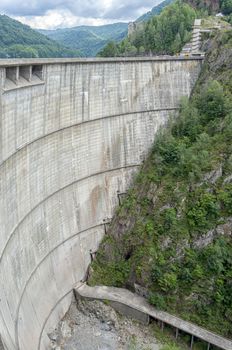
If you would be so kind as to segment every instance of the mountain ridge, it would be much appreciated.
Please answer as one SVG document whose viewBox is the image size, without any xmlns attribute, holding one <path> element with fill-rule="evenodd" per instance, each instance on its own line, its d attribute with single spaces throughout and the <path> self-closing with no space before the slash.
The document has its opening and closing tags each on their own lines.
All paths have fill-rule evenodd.
<svg viewBox="0 0 232 350">
<path fill-rule="evenodd" d="M 42 34 L 28 26 L 8 16 L 4 15 L 0 15 L 0 58 L 15 58 L 26 57 L 30 58 L 37 57 L 73 57 L 80 56 L 80 54 L 77 50 L 73 50 L 62 45 Z"/>
<path fill-rule="evenodd" d="M 108 41 L 113 40 L 117 42 L 123 39 L 127 34 L 128 27 L 128 23 L 118 22 L 119 23 L 110 24 L 99 26 L 85 26 L 85 25 L 68 28 L 61 28 L 54 30 L 39 30 L 39 32 L 60 43 L 68 47 L 71 47 L 80 50 L 84 56 L 95 56 L 100 49 L 106 45 Z"/>
<path fill-rule="evenodd" d="M 128 27 L 129 23 L 123 22 L 119 22 L 100 26 L 85 26 L 85 25 L 68 28 L 60 28 L 53 30 L 48 30 L 38 29 L 38 31 L 47 36 L 68 47 L 71 47 L 80 50 L 84 56 L 96 56 L 99 51 L 108 43 L 112 41 L 119 42 L 127 37 L 128 31 Z M 157 5 L 153 7 L 150 11 L 141 16 L 132 23 L 139 23 L 148 21 L 152 17 L 159 14 L 163 9 L 165 7 L 175 0 L 164 0 Z M 94 37 L 98 33 L 99 38 Z"/>
</svg>

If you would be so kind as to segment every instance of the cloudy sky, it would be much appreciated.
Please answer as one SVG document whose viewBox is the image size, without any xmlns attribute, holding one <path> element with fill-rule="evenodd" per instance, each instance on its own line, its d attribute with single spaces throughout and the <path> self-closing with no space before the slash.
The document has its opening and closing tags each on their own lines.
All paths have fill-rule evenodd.
<svg viewBox="0 0 232 350">
<path fill-rule="evenodd" d="M 60 27 L 70 27 L 80 25 L 98 25 L 111 23 L 121 21 L 125 22 L 134 20 L 142 14 L 148 11 L 163 0 L 0 0 L 0 14 L 6 14 L 19 20 L 35 28 L 53 29 Z"/>
</svg>

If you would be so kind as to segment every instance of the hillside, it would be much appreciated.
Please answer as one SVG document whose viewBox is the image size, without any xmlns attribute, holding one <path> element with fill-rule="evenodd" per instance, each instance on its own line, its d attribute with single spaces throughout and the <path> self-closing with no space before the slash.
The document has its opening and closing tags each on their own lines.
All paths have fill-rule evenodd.
<svg viewBox="0 0 232 350">
<path fill-rule="evenodd" d="M 117 23 L 113 24 L 99 26 L 80 26 L 71 28 L 67 28 L 54 30 L 39 30 L 39 32 L 58 42 L 63 45 L 68 47 L 78 49 L 85 56 L 96 56 L 98 52 L 102 50 L 109 42 L 113 42 L 117 43 L 123 40 L 127 36 L 128 28 L 128 23 Z M 161 13 L 162 10 L 174 0 L 166 0 L 157 5 L 152 10 L 138 18 L 135 23 L 148 21 L 152 17 Z"/>
<path fill-rule="evenodd" d="M 186 0 L 185 2 L 189 4 L 191 6 L 198 10 L 205 12 L 209 15 L 214 15 L 219 12 L 223 13 L 226 17 L 227 16 L 231 15 L 232 11 L 232 0 Z M 231 22 L 232 24 L 232 20 L 230 17 Z"/>
<path fill-rule="evenodd" d="M 136 284 L 143 287 L 151 304 L 160 309 L 165 310 L 228 337 L 232 337 L 232 157 L 232 31 L 228 30 L 217 34 L 206 43 L 207 53 L 203 69 L 197 85 L 190 101 L 182 100 L 179 117 L 171 122 L 167 129 L 158 136 L 150 153 L 135 181 L 113 219 L 111 226 L 97 254 L 96 259 L 92 265 L 90 284 L 121 286 L 134 290 Z"/>
<path fill-rule="evenodd" d="M 106 45 L 99 53 L 99 56 L 103 57 L 126 56 L 130 56 L 151 54 L 155 55 L 170 54 L 175 54 L 180 52 L 185 43 L 186 43 L 190 40 L 193 22 L 197 15 L 195 10 L 190 6 L 180 1 L 175 1 L 175 2 L 164 8 L 160 15 L 153 16 L 150 20 L 143 25 L 138 25 L 137 29 L 128 37 L 119 43 L 111 42 Z"/>
<path fill-rule="evenodd" d="M 5 15 L 0 15 L 0 58 L 30 57 L 71 57 L 80 56 L 80 54 L 77 50 L 69 49 L 63 46 L 32 29 L 28 26 L 21 23 Z"/>
<path fill-rule="evenodd" d="M 127 35 L 128 23 L 116 23 L 112 24 L 100 26 L 84 26 L 69 28 L 53 30 L 40 30 L 40 34 L 41 33 L 56 41 L 65 46 L 76 49 L 81 51 L 84 56 L 95 56 L 99 50 L 106 45 L 109 40 L 113 40 L 117 42 L 123 39 Z"/>
<path fill-rule="evenodd" d="M 152 18 L 153 16 L 158 15 L 162 12 L 163 9 L 174 1 L 175 0 L 166 0 L 157 5 L 151 9 L 152 10 L 139 17 L 136 21 L 137 22 L 145 22 Z"/>
</svg>

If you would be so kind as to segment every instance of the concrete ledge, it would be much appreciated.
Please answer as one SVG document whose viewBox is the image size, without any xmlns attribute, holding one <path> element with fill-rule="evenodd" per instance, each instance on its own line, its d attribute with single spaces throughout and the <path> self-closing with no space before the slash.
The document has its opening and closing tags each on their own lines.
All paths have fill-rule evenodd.
<svg viewBox="0 0 232 350">
<path fill-rule="evenodd" d="M 21 84 L 16 85 L 15 83 L 13 86 L 13 84 L 9 86 L 9 85 L 4 88 L 3 89 L 3 93 L 6 93 L 11 91 L 20 89 L 25 88 L 37 86 L 43 85 L 46 83 L 43 81 L 39 81 L 41 82 L 29 82 Z"/>
<path fill-rule="evenodd" d="M 222 349 L 227 350 L 232 350 L 232 341 L 222 337 L 216 334 L 198 326 L 162 311 L 157 310 L 149 304 L 147 303 L 146 299 L 139 296 L 125 289 L 110 287 L 102 286 L 90 287 L 85 284 L 80 284 L 75 287 L 74 291 L 77 297 L 82 297 L 91 299 L 106 300 L 119 303 L 139 312 L 146 314 L 155 319 L 161 321 L 187 333 L 204 341 L 209 344 L 214 345 Z"/>
<path fill-rule="evenodd" d="M 82 64 L 95 63 L 116 63 L 120 62 L 124 63 L 129 62 L 136 62 L 167 61 L 180 61 L 187 60 L 185 61 L 194 60 L 204 60 L 200 55 L 199 57 L 193 56 L 184 57 L 180 56 L 152 56 L 150 57 L 125 57 L 103 58 L 50 58 L 20 59 L 0 59 L 0 67 L 20 66 L 27 65 L 40 65 L 44 64 L 48 65 L 72 63 Z"/>
</svg>

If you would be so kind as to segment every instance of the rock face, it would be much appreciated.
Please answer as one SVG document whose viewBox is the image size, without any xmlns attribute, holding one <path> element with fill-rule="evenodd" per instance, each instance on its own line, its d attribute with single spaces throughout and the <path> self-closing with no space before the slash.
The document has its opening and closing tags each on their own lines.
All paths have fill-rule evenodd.
<svg viewBox="0 0 232 350">
<path fill-rule="evenodd" d="M 188 0 L 184 2 L 186 2 L 190 4 L 192 6 L 199 9 L 199 8 L 206 9 L 210 12 L 208 13 L 215 13 L 219 11 L 220 7 L 220 0 Z"/>
<path fill-rule="evenodd" d="M 7 350 L 18 350 L 47 349 L 48 341 L 47 334 L 52 326 L 57 323 L 67 310 L 70 304 L 73 288 L 85 275 L 91 260 L 90 250 L 95 253 L 105 232 L 105 220 L 112 217 L 114 210 L 118 204 L 118 193 L 124 193 L 128 188 L 131 180 L 153 143 L 157 131 L 166 124 L 170 114 L 174 114 L 182 96 L 189 96 L 198 76 L 202 63 L 201 59 L 159 58 L 140 58 L 136 59 L 72 60 L 25 60 L 0 62 L 0 191 L 1 195 L 0 208 L 0 301 L 0 323 L 1 335 Z"/>
<path fill-rule="evenodd" d="M 232 219 L 230 216 L 223 224 L 219 225 L 214 229 L 209 231 L 204 235 L 202 235 L 199 239 L 194 242 L 193 243 L 194 247 L 197 247 L 201 249 L 204 247 L 205 247 L 212 243 L 215 238 L 215 237 L 222 236 L 229 236 L 229 238 L 232 234 Z"/>
</svg>

